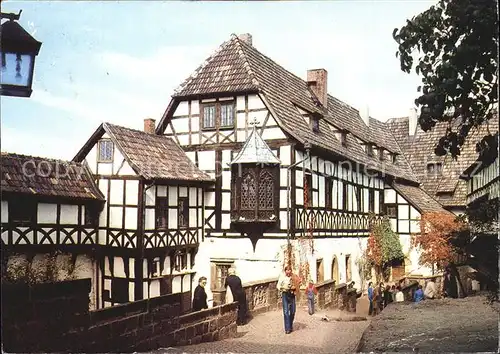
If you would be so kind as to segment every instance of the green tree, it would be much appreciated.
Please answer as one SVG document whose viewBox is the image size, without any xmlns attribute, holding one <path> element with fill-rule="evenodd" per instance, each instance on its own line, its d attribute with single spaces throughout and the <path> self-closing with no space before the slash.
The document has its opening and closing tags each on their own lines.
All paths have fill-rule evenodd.
<svg viewBox="0 0 500 354">
<path fill-rule="evenodd" d="M 496 0 L 440 0 L 436 5 L 407 21 L 406 25 L 398 29 L 394 29 L 393 37 L 399 46 L 396 56 L 400 59 L 401 70 L 408 73 L 414 68 L 417 75 L 422 75 L 422 85 L 416 89 L 421 94 L 414 102 L 422 108 L 418 120 L 422 129 L 427 132 L 439 122 L 449 122 L 445 135 L 441 137 L 435 149 L 436 155 L 444 155 L 449 152 L 454 158 L 460 154 L 460 149 L 470 131 L 487 121 L 493 116 L 495 107 L 498 103 L 498 21 Z"/>
</svg>

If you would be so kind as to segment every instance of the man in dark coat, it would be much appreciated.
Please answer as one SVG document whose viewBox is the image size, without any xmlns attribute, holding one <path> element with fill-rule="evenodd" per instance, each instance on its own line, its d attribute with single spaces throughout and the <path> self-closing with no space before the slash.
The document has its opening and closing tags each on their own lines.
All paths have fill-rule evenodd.
<svg viewBox="0 0 500 354">
<path fill-rule="evenodd" d="M 455 277 L 451 271 L 450 268 L 446 268 L 445 270 L 443 282 L 443 288 L 446 297 L 457 298 L 458 298 L 458 292 L 457 283 Z"/>
<path fill-rule="evenodd" d="M 193 301 L 193 305 L 192 307 L 193 311 L 199 311 L 203 309 L 207 309 L 208 308 L 207 299 L 207 295 L 205 289 L 205 287 L 207 283 L 207 278 L 203 276 L 199 278 L 199 283 L 195 289 L 194 292 Z"/>
<path fill-rule="evenodd" d="M 238 318 L 237 325 L 244 325 L 246 322 L 247 309 L 246 294 L 243 288 L 241 280 L 235 273 L 235 269 L 231 267 L 228 271 L 228 275 L 225 281 L 225 285 L 226 291 L 231 291 L 233 296 L 234 301 L 238 301 Z"/>
</svg>

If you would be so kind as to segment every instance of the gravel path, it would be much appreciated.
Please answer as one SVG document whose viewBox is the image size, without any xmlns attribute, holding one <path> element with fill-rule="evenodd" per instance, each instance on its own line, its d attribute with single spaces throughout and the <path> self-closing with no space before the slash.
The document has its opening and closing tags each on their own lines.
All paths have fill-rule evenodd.
<svg viewBox="0 0 500 354">
<path fill-rule="evenodd" d="M 238 327 L 238 338 L 183 347 L 173 348 L 158 352 L 179 353 L 301 353 L 325 353 L 354 353 L 363 332 L 368 327 L 369 321 L 353 321 L 349 322 L 333 321 L 325 322 L 320 319 L 324 314 L 333 319 L 347 316 L 339 311 L 330 310 L 310 316 L 302 309 L 298 309 L 294 323 L 294 332 L 288 335 L 284 334 L 282 311 L 276 311 L 265 313 L 257 316 L 246 325 Z"/>
<path fill-rule="evenodd" d="M 427 352 L 497 352 L 499 344 L 499 312 L 487 303 L 485 297 L 479 296 L 472 296 L 464 299 L 450 299 L 426 300 L 417 304 L 412 303 L 392 304 L 388 307 L 378 316 L 373 318 L 361 341 L 359 349 L 362 352 L 410 352 L 414 351 Z"/>
</svg>

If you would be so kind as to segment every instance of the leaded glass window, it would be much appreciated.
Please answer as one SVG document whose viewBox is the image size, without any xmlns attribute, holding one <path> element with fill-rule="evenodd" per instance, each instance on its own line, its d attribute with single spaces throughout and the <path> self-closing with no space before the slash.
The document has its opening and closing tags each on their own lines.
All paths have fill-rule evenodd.
<svg viewBox="0 0 500 354">
<path fill-rule="evenodd" d="M 112 162 L 113 158 L 113 143 L 112 141 L 107 139 L 103 139 L 98 142 L 98 162 Z"/>
<path fill-rule="evenodd" d="M 216 109 L 215 105 L 208 105 L 203 107 L 203 128 L 215 128 L 215 117 Z"/>
<path fill-rule="evenodd" d="M 257 196 L 257 189 L 256 180 L 253 171 L 248 171 L 243 174 L 242 178 L 241 187 L 241 210 L 253 210 L 256 208 Z"/>
<path fill-rule="evenodd" d="M 272 176 L 269 170 L 261 170 L 260 174 L 259 197 L 259 210 L 273 210 L 274 188 L 274 184 Z"/>
<path fill-rule="evenodd" d="M 234 124 L 234 106 L 231 102 L 231 104 L 222 104 L 221 107 L 221 127 L 232 127 Z"/>
<path fill-rule="evenodd" d="M 277 195 L 279 167 L 267 166 L 262 167 L 258 166 L 244 167 L 233 165 L 232 188 L 233 208 L 232 213 L 232 219 L 246 222 L 254 220 L 267 221 L 276 221 L 278 213 L 277 208 L 278 204 Z"/>
</svg>

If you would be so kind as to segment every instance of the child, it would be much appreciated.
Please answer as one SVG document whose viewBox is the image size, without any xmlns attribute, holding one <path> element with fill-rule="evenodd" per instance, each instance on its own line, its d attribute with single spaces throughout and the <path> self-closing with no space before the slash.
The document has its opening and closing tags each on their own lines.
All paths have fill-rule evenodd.
<svg viewBox="0 0 500 354">
<path fill-rule="evenodd" d="M 313 315 L 314 313 L 314 306 L 315 296 L 318 292 L 313 282 L 313 280 L 309 280 L 308 286 L 306 287 L 305 292 L 307 296 L 308 308 L 309 315 Z"/>
<path fill-rule="evenodd" d="M 424 298 L 424 294 L 422 289 L 422 285 L 418 285 L 418 289 L 415 291 L 414 296 L 414 302 L 417 303 L 423 300 Z"/>
</svg>

